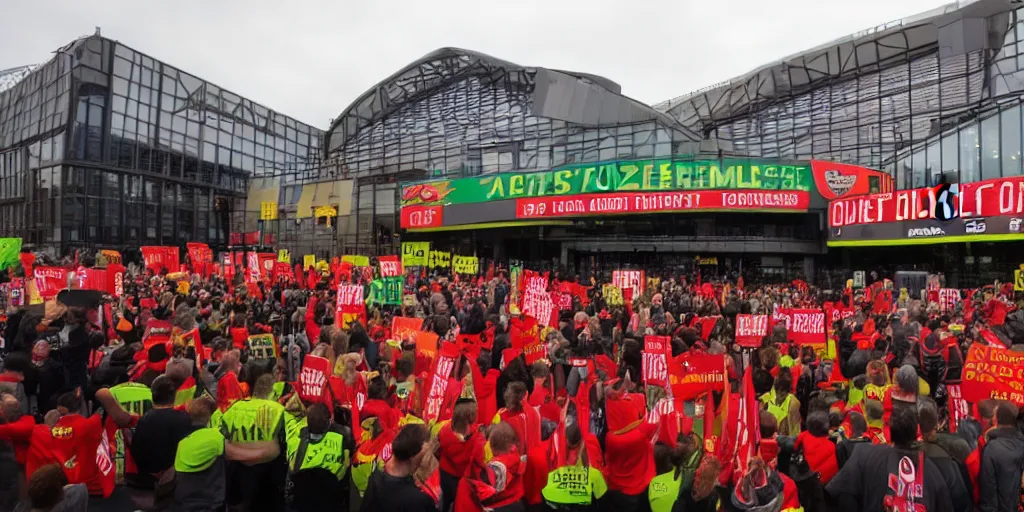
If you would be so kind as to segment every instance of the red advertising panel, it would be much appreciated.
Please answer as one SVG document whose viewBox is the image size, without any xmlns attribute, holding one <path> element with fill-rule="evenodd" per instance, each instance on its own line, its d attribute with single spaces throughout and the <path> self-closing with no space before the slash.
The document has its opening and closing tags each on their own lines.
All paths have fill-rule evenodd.
<svg viewBox="0 0 1024 512">
<path fill-rule="evenodd" d="M 810 192 L 794 191 L 743 190 L 706 190 L 708 191 L 591 194 L 560 196 L 533 197 L 516 199 L 516 219 L 525 219 L 642 213 L 667 212 L 694 210 L 738 210 L 761 211 L 765 210 L 786 211 L 806 211 L 810 201 Z"/>
<path fill-rule="evenodd" d="M 945 184 L 930 188 L 922 188 L 838 199 L 829 203 L 828 219 L 830 230 L 830 245 L 880 245 L 872 242 L 887 241 L 886 245 L 971 241 L 995 241 L 1019 239 L 1024 218 L 1024 177 L 1010 177 L 960 184 Z"/>
<path fill-rule="evenodd" d="M 413 229 L 439 227 L 443 225 L 443 206 L 406 206 L 401 208 L 400 228 L 405 229 Z"/>
<path fill-rule="evenodd" d="M 969 348 L 962 375 L 961 390 L 963 399 L 974 404 L 986 399 L 991 398 L 1011 401 L 1018 405 L 1024 405 L 1024 354 L 1015 353 L 1007 349 L 985 346 L 981 344 L 974 344 Z"/>
<path fill-rule="evenodd" d="M 843 197 L 879 193 L 885 193 L 894 191 L 893 178 L 887 173 L 858 166 L 828 161 L 811 160 L 811 167 L 817 189 L 826 200 L 831 200 Z"/>
</svg>

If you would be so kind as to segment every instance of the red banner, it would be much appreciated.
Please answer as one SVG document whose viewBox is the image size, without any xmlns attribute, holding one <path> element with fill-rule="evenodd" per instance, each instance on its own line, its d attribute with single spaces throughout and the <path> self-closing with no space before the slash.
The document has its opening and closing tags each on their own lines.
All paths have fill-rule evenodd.
<svg viewBox="0 0 1024 512">
<path fill-rule="evenodd" d="M 416 206 L 405 206 L 401 208 L 400 227 L 404 229 L 430 228 L 443 226 L 443 206 L 426 206 L 418 205 Z"/>
<path fill-rule="evenodd" d="M 1024 215 L 1024 177 L 1019 176 L 958 184 L 958 190 L 949 190 L 937 196 L 935 188 L 922 188 L 848 198 L 832 201 L 829 206 L 829 227 L 918 220 L 935 218 L 936 203 L 945 199 L 952 210 L 950 218 L 965 218 Z"/>
<path fill-rule="evenodd" d="M 759 348 L 764 337 L 768 335 L 768 328 L 769 320 L 767 315 L 758 315 L 740 314 L 736 316 L 735 337 L 735 341 L 739 346 L 749 348 Z"/>
<path fill-rule="evenodd" d="M 190 259 L 193 264 L 200 263 L 207 263 L 213 261 L 213 252 L 206 243 L 191 242 L 186 244 L 187 251 Z"/>
<path fill-rule="evenodd" d="M 378 259 L 380 271 L 382 277 L 390 277 L 401 276 L 403 273 L 403 268 L 399 256 L 395 255 L 391 255 L 389 256 L 379 256 Z"/>
<path fill-rule="evenodd" d="M 155 272 L 160 272 L 161 269 L 166 269 L 171 272 L 178 270 L 180 260 L 179 257 L 179 251 L 177 247 L 154 246 L 144 246 L 140 248 L 142 253 L 146 269 L 151 269 Z"/>
<path fill-rule="evenodd" d="M 106 274 L 108 285 L 108 292 L 115 298 L 121 297 L 124 293 L 124 277 L 126 270 L 124 266 L 120 264 L 108 264 L 106 270 Z"/>
<path fill-rule="evenodd" d="M 956 433 L 957 427 L 961 420 L 970 415 L 970 408 L 963 396 L 960 384 L 946 384 L 948 398 L 947 402 L 949 410 L 949 428 L 951 433 Z"/>
<path fill-rule="evenodd" d="M 363 286 L 355 285 L 343 285 L 338 287 L 337 292 L 337 296 L 335 320 L 336 324 L 344 328 L 354 321 L 359 321 L 365 314 L 365 306 L 363 302 Z"/>
<path fill-rule="evenodd" d="M 671 358 L 668 363 L 670 384 L 673 397 L 681 401 L 691 400 L 709 391 L 723 390 L 727 384 L 725 355 L 721 354 L 714 355 L 702 353 L 687 352 L 675 358 Z"/>
<path fill-rule="evenodd" d="M 509 338 L 512 349 L 521 350 L 534 339 L 539 339 L 540 328 L 536 319 L 530 316 L 526 316 L 522 319 L 513 317 L 509 323 Z"/>
<path fill-rule="evenodd" d="M 298 380 L 298 392 L 301 399 L 307 402 L 318 402 L 329 404 L 330 400 L 327 389 L 328 383 L 328 378 L 331 374 L 330 360 L 318 356 L 308 355 L 303 359 L 303 363 Z"/>
<path fill-rule="evenodd" d="M 95 290 L 104 293 L 110 293 L 109 284 L 106 270 L 88 268 L 84 268 L 76 272 L 77 285 L 79 289 Z"/>
<path fill-rule="evenodd" d="M 789 341 L 799 345 L 808 344 L 826 344 L 826 329 L 825 314 L 823 310 L 782 308 L 776 307 L 773 312 L 772 319 L 774 323 L 784 323 L 787 328 Z"/>
<path fill-rule="evenodd" d="M 652 385 L 665 387 L 668 382 L 668 369 L 667 362 L 668 356 L 671 352 L 670 344 L 671 338 L 668 336 L 661 336 L 647 335 L 644 339 L 644 349 L 642 355 L 642 374 L 643 382 Z"/>
<path fill-rule="evenodd" d="M 664 212 L 698 210 L 766 210 L 807 211 L 810 200 L 810 192 L 791 191 L 739 190 L 709 190 L 705 191 L 587 194 L 564 196 L 548 196 L 516 199 L 516 218 L 520 219 L 594 215 Z"/>
<path fill-rule="evenodd" d="M 992 398 L 1010 401 L 1018 405 L 1024 405 L 1024 354 L 1016 353 L 1006 349 L 975 344 L 969 348 L 962 374 L 961 390 L 963 399 L 972 403 L 977 403 L 982 400 Z"/>
<path fill-rule="evenodd" d="M 59 292 L 67 287 L 67 270 L 59 267 L 35 266 L 33 270 L 36 287 L 38 293 L 40 297 L 47 299 L 55 297 Z"/>
</svg>

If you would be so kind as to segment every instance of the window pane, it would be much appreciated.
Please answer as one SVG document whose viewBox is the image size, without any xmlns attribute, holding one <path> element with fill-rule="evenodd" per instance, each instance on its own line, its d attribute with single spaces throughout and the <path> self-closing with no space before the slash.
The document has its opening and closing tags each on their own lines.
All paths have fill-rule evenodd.
<svg viewBox="0 0 1024 512">
<path fill-rule="evenodd" d="M 980 177 L 978 156 L 979 154 L 980 143 L 977 125 L 971 125 L 960 130 L 960 182 L 967 182 L 978 181 Z"/>
<path fill-rule="evenodd" d="M 982 143 L 980 155 L 981 179 L 990 179 L 999 177 L 1001 168 L 1000 163 L 1001 158 L 999 145 L 1000 141 L 999 128 L 999 116 L 993 115 L 981 122 L 981 139 Z"/>
<path fill-rule="evenodd" d="M 1003 176 L 1013 176 L 1021 174 L 1021 161 L 1022 156 L 1021 151 L 1021 108 L 1018 106 L 1001 113 L 1001 139 L 1002 141 L 1000 158 Z"/>
</svg>

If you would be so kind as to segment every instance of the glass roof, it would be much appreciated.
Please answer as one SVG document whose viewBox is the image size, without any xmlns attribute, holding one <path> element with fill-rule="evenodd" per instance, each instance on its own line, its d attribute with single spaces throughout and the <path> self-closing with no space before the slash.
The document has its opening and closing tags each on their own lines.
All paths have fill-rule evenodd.
<svg viewBox="0 0 1024 512">
<path fill-rule="evenodd" d="M 31 73 L 34 69 L 38 67 L 38 63 L 30 65 L 17 67 L 4 70 L 0 70 L 0 93 L 1 93 L 9 89 Z"/>
</svg>

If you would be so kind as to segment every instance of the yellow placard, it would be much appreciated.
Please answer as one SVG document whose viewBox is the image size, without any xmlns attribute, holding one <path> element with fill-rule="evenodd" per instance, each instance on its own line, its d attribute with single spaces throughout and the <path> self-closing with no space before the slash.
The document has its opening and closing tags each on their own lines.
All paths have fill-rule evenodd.
<svg viewBox="0 0 1024 512">
<path fill-rule="evenodd" d="M 452 258 L 452 271 L 459 274 L 474 274 L 478 273 L 479 264 L 477 256 L 462 256 L 454 255 Z"/>
<path fill-rule="evenodd" d="M 278 208 L 276 202 L 260 202 L 260 220 L 277 220 L 278 216 Z"/>
<path fill-rule="evenodd" d="M 308 254 L 303 256 L 303 269 L 306 270 L 315 266 L 316 262 L 315 255 L 310 255 Z"/>
<path fill-rule="evenodd" d="M 337 211 L 335 207 L 328 205 L 324 206 L 319 206 L 314 209 L 314 217 L 320 218 L 321 217 L 326 217 L 328 218 L 337 217 Z"/>
<path fill-rule="evenodd" d="M 1024 291 L 1024 270 L 1019 269 L 1014 271 L 1014 291 Z"/>
<path fill-rule="evenodd" d="M 613 306 L 624 305 L 624 299 L 620 288 L 614 285 L 608 284 L 604 284 L 602 287 L 602 294 L 607 304 Z"/>
<path fill-rule="evenodd" d="M 182 280 L 177 283 L 177 292 L 181 294 L 187 295 L 190 290 L 190 282 L 186 280 Z"/>
<path fill-rule="evenodd" d="M 702 258 L 697 256 L 696 261 L 696 265 L 718 265 L 717 257 L 706 257 Z"/>
<path fill-rule="evenodd" d="M 280 249 L 278 253 L 278 262 L 290 263 L 291 261 L 290 256 L 290 252 L 286 249 Z"/>
<path fill-rule="evenodd" d="M 369 267 L 369 256 L 353 255 L 343 255 L 341 262 L 350 262 L 353 266 L 362 267 Z"/>
<path fill-rule="evenodd" d="M 250 348 L 250 358 L 258 360 L 268 360 L 277 357 L 277 344 L 273 334 L 267 333 L 263 334 L 252 335 L 248 337 L 248 341 Z"/>
<path fill-rule="evenodd" d="M 438 267 L 445 268 L 449 268 L 451 265 L 451 259 L 452 257 L 450 252 L 444 251 L 431 250 L 429 254 L 427 267 L 432 268 Z"/>
<path fill-rule="evenodd" d="M 430 251 L 430 242 L 402 242 L 402 261 L 403 267 L 418 266 L 426 266 L 428 263 L 428 254 Z"/>
</svg>

